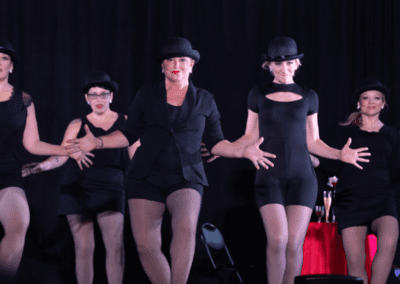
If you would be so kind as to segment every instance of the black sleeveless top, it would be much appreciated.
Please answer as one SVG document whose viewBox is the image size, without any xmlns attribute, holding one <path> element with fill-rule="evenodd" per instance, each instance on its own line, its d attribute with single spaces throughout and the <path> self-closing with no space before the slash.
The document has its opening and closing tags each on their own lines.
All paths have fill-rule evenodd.
<svg viewBox="0 0 400 284">
<path fill-rule="evenodd" d="M 21 170 L 20 151 L 22 147 L 23 132 L 25 128 L 27 113 L 27 109 L 24 104 L 21 90 L 14 88 L 13 93 L 9 101 L 1 102 L 0 103 L 0 176 L 17 175 L 21 176 Z"/>
<path fill-rule="evenodd" d="M 93 163 L 93 167 L 112 167 L 119 168 L 123 171 L 129 161 L 129 157 L 126 148 L 120 148 L 118 149 L 107 149 L 95 150 L 91 151 L 96 157 L 89 157 Z M 118 117 L 114 124 L 106 132 L 104 129 L 96 127 L 88 120 L 86 116 L 81 118 L 82 124 L 79 132 L 77 138 L 85 137 L 86 133 L 83 126 L 87 124 L 90 130 L 95 137 L 104 136 L 122 128 L 125 122 L 125 115 L 118 113 Z M 74 160 L 74 164 L 77 164 Z"/>
</svg>

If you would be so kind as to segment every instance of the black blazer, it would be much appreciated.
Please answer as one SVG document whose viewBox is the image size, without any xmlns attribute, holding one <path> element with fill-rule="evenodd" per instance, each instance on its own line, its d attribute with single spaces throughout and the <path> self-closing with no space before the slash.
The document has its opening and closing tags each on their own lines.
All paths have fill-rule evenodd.
<svg viewBox="0 0 400 284">
<path fill-rule="evenodd" d="M 182 120 L 175 129 L 172 128 L 168 114 L 165 82 L 159 83 L 141 88 L 137 94 L 128 112 L 128 118 L 124 126 L 121 131 L 126 137 L 131 145 L 140 138 L 141 145 L 137 150 L 131 163 L 128 175 L 135 179 L 142 179 L 148 176 L 151 170 L 152 165 L 156 157 L 169 135 L 173 135 L 177 147 L 179 151 L 184 178 L 189 181 L 197 182 L 205 186 L 209 186 L 205 174 L 201 154 L 201 142 L 203 141 L 210 151 L 218 143 L 224 139 L 220 124 L 220 116 L 213 95 L 204 89 L 196 88 L 190 80 L 185 100 L 185 102 L 182 106 Z"/>
</svg>

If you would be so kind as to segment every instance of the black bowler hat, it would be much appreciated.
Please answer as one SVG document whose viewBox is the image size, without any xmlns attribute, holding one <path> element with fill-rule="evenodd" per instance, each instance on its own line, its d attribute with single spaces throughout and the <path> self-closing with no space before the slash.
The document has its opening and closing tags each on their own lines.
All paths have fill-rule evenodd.
<svg viewBox="0 0 400 284">
<path fill-rule="evenodd" d="M 189 57 L 193 59 L 194 59 L 197 63 L 200 58 L 200 54 L 197 50 L 193 50 L 191 44 L 187 39 L 179 37 L 173 37 L 164 41 L 164 42 L 161 49 L 161 53 L 155 56 L 155 59 L 160 62 L 161 62 L 165 59 L 176 57 Z"/>
<path fill-rule="evenodd" d="M 82 88 L 83 93 L 87 93 L 90 88 L 95 87 L 102 87 L 108 89 L 109 89 L 114 93 L 116 93 L 118 89 L 118 85 L 116 82 L 112 81 L 110 77 L 106 72 L 100 71 L 96 71 L 89 73 L 86 78 L 84 86 Z"/>
<path fill-rule="evenodd" d="M 382 85 L 382 84 L 379 80 L 371 78 L 368 78 L 363 81 L 355 93 L 355 99 L 357 103 L 361 94 L 367 91 L 374 90 L 378 91 L 384 94 L 385 96 L 385 101 L 387 102 L 389 98 L 390 94 L 390 90 L 386 87 Z"/>
<path fill-rule="evenodd" d="M 13 47 L 11 43 L 4 39 L 0 39 L 0 53 L 8 54 L 10 56 L 13 63 L 13 64 L 14 69 L 19 62 L 19 58 L 17 53 Z"/>
<path fill-rule="evenodd" d="M 268 45 L 267 54 L 262 54 L 262 61 L 273 61 L 278 62 L 296 59 L 301 58 L 305 55 L 303 54 L 298 54 L 296 42 L 292 39 L 288 37 L 278 37 L 271 40 Z"/>
</svg>

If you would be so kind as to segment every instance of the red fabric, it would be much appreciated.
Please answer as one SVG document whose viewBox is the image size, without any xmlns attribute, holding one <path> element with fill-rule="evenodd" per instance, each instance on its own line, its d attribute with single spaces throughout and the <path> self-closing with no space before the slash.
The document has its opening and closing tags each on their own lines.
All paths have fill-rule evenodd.
<svg viewBox="0 0 400 284">
<path fill-rule="evenodd" d="M 303 247 L 303 265 L 301 275 L 316 274 L 330 274 L 347 275 L 347 264 L 341 237 L 338 233 L 337 224 L 321 222 L 322 223 L 310 222 Z M 366 239 L 366 268 L 369 279 L 371 275 L 371 269 L 372 261 L 377 249 L 377 238 L 373 235 L 368 235 Z"/>
</svg>

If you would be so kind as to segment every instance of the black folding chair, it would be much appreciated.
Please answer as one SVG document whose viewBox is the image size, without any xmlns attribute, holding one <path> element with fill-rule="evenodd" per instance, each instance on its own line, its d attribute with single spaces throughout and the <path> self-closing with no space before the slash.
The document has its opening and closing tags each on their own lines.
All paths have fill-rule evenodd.
<svg viewBox="0 0 400 284">
<path fill-rule="evenodd" d="M 201 228 L 201 239 L 204 244 L 209 258 L 215 271 L 230 271 L 236 274 L 237 279 L 240 283 L 244 283 L 239 273 L 238 269 L 235 265 L 232 258 L 226 245 L 223 237 L 220 231 L 213 225 L 209 223 L 204 223 Z"/>
<path fill-rule="evenodd" d="M 317 274 L 319 275 L 307 275 L 299 276 L 295 277 L 295 284 L 363 284 L 363 279 L 358 277 L 339 275 Z"/>
</svg>

